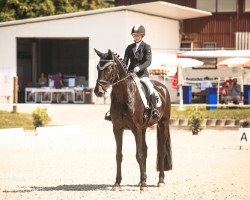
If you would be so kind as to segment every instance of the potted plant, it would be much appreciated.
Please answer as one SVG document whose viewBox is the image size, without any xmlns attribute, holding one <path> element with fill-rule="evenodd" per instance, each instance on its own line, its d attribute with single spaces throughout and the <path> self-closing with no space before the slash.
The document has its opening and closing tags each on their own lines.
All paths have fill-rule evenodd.
<svg viewBox="0 0 250 200">
<path fill-rule="evenodd" d="M 250 128 L 250 121 L 249 120 L 245 120 L 241 122 L 240 126 L 243 128 Z"/>
<path fill-rule="evenodd" d="M 194 135 L 198 135 L 198 134 L 202 129 L 202 124 L 204 120 L 204 117 L 202 112 L 200 111 L 195 111 L 191 112 L 191 113 L 189 117 L 189 125 L 191 126 L 192 134 Z"/>
<path fill-rule="evenodd" d="M 48 114 L 47 111 L 47 109 L 46 108 L 40 109 L 42 108 L 37 108 L 36 110 L 32 112 L 33 122 L 33 123 L 36 128 L 39 127 L 43 127 L 47 125 L 50 121 L 51 119 Z"/>
</svg>

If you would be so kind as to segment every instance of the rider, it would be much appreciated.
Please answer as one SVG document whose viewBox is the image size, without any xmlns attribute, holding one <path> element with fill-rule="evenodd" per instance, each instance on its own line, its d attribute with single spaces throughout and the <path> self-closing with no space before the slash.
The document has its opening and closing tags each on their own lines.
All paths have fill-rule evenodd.
<svg viewBox="0 0 250 200">
<path fill-rule="evenodd" d="M 145 82 L 149 89 L 150 94 L 150 98 L 152 109 L 152 117 L 154 118 L 158 118 L 159 116 L 159 112 L 156 107 L 157 102 L 157 98 L 154 92 L 155 91 L 152 83 L 151 83 L 147 69 L 147 67 L 149 67 L 151 63 L 152 54 L 150 45 L 146 44 L 142 39 L 145 35 L 145 28 L 141 25 L 137 25 L 132 28 L 131 34 L 133 37 L 134 41 L 135 42 L 129 45 L 128 45 L 125 51 L 124 60 L 127 66 L 130 60 L 130 63 L 128 69 L 130 71 L 131 71 L 135 72 L 140 79 L 141 81 Z"/>
</svg>

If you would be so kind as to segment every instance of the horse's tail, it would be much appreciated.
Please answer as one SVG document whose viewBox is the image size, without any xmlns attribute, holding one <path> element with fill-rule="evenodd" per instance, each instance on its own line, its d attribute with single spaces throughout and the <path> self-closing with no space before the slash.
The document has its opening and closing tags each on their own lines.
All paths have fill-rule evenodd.
<svg viewBox="0 0 250 200">
<path fill-rule="evenodd" d="M 164 152 L 165 150 L 166 154 L 165 152 L 164 165 L 164 171 L 167 171 L 172 169 L 172 155 L 171 142 L 170 133 L 168 129 L 167 139 L 166 137 Z M 159 163 L 159 152 L 162 151 L 160 146 L 161 146 L 160 143 L 161 142 L 160 139 L 161 138 L 160 135 L 160 131 L 158 125 L 157 127 L 157 170 L 158 172 L 160 168 Z"/>
</svg>

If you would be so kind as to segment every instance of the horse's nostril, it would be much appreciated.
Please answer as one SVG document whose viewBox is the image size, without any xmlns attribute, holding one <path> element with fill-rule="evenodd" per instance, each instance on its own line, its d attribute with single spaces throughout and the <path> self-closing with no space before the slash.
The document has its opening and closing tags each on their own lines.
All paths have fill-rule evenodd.
<svg viewBox="0 0 250 200">
<path fill-rule="evenodd" d="M 99 97 L 101 97 L 105 94 L 103 92 L 99 91 L 98 94 Z"/>
</svg>

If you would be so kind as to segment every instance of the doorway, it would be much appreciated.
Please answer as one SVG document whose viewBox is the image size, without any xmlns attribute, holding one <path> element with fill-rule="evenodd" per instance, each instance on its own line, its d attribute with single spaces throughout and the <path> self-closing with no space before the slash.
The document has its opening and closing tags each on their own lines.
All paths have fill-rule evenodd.
<svg viewBox="0 0 250 200">
<path fill-rule="evenodd" d="M 64 77 L 76 76 L 76 85 L 82 85 L 87 87 L 88 86 L 89 48 L 89 38 L 17 38 L 17 73 L 19 80 L 19 102 L 24 102 L 24 92 L 26 87 L 38 87 L 37 82 L 39 77 L 41 73 L 44 73 L 48 80 L 51 75 L 56 73 L 61 72 Z"/>
</svg>

